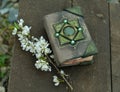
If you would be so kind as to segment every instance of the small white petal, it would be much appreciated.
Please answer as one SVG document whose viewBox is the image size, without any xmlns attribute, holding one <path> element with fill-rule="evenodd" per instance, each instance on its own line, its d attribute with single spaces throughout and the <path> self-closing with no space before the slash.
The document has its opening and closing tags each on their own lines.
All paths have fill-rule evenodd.
<svg viewBox="0 0 120 92">
<path fill-rule="evenodd" d="M 24 35 L 28 35 L 30 32 L 31 27 L 25 26 L 21 29 L 23 30 L 22 33 Z"/>
<path fill-rule="evenodd" d="M 17 33 L 17 28 L 14 28 L 13 33 L 12 31 L 12 35 L 16 35 Z"/>
<path fill-rule="evenodd" d="M 50 55 L 51 58 L 54 59 L 54 55 Z"/>
<path fill-rule="evenodd" d="M 65 72 L 62 70 L 59 72 L 63 75 L 65 75 Z"/>
<path fill-rule="evenodd" d="M 59 85 L 59 82 L 58 82 L 53 85 L 57 86 Z"/>
<path fill-rule="evenodd" d="M 53 81 L 55 84 L 53 85 L 57 86 L 61 83 L 60 82 L 57 76 L 53 76 Z"/>
</svg>

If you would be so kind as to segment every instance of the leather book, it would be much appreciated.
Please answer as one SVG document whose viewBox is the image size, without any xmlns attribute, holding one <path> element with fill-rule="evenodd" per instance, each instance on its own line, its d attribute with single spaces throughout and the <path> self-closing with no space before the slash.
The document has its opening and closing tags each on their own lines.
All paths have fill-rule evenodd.
<svg viewBox="0 0 120 92">
<path fill-rule="evenodd" d="M 79 6 L 74 7 L 70 8 L 69 8 L 59 12 L 49 14 L 44 17 L 44 26 L 48 37 L 54 54 L 54 58 L 58 66 L 62 67 L 65 66 L 82 65 L 86 65 L 91 64 L 93 63 L 93 59 L 94 55 L 98 53 L 96 46 L 91 37 L 87 27 L 84 21 L 84 19 L 83 15 Z"/>
</svg>

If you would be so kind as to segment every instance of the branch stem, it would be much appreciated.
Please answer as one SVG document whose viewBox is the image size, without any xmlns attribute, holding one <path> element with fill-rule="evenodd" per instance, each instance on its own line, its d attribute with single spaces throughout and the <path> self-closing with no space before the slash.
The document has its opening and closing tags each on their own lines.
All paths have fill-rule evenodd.
<svg viewBox="0 0 120 92">
<path fill-rule="evenodd" d="M 52 62 L 51 58 L 47 55 L 46 55 L 49 61 L 54 67 L 56 70 L 60 75 L 66 83 L 71 90 L 72 92 L 73 88 L 72 86 L 65 77 L 64 75 L 61 75 L 60 71 L 56 65 Z"/>
</svg>

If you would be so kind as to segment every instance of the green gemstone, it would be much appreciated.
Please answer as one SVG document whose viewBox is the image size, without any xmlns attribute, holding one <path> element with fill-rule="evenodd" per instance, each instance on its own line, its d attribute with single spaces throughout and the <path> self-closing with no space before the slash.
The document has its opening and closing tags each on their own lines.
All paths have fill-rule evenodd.
<svg viewBox="0 0 120 92">
<path fill-rule="evenodd" d="M 55 36 L 58 37 L 59 35 L 59 33 L 56 33 Z"/>
<path fill-rule="evenodd" d="M 69 21 L 66 19 L 64 19 L 64 23 L 67 23 Z"/>
<path fill-rule="evenodd" d="M 69 36 L 71 36 L 75 34 L 75 31 L 73 27 L 68 26 L 66 27 L 65 27 L 63 31 L 64 33 L 64 35 Z"/>
<path fill-rule="evenodd" d="M 79 27 L 78 30 L 81 31 L 82 31 L 82 27 Z"/>
<path fill-rule="evenodd" d="M 71 45 L 74 45 L 75 43 L 75 41 L 73 39 L 71 42 Z"/>
</svg>

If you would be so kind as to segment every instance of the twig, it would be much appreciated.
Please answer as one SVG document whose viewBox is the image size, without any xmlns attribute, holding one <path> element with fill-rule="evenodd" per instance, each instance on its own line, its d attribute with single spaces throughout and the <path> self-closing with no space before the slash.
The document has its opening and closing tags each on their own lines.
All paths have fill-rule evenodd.
<svg viewBox="0 0 120 92">
<path fill-rule="evenodd" d="M 52 61 L 48 55 L 46 55 L 50 63 L 53 65 L 56 70 L 60 75 L 69 87 L 71 90 L 72 92 L 73 88 L 72 86 L 65 77 L 64 75 L 61 75 L 60 70 L 58 68 Z"/>
</svg>

